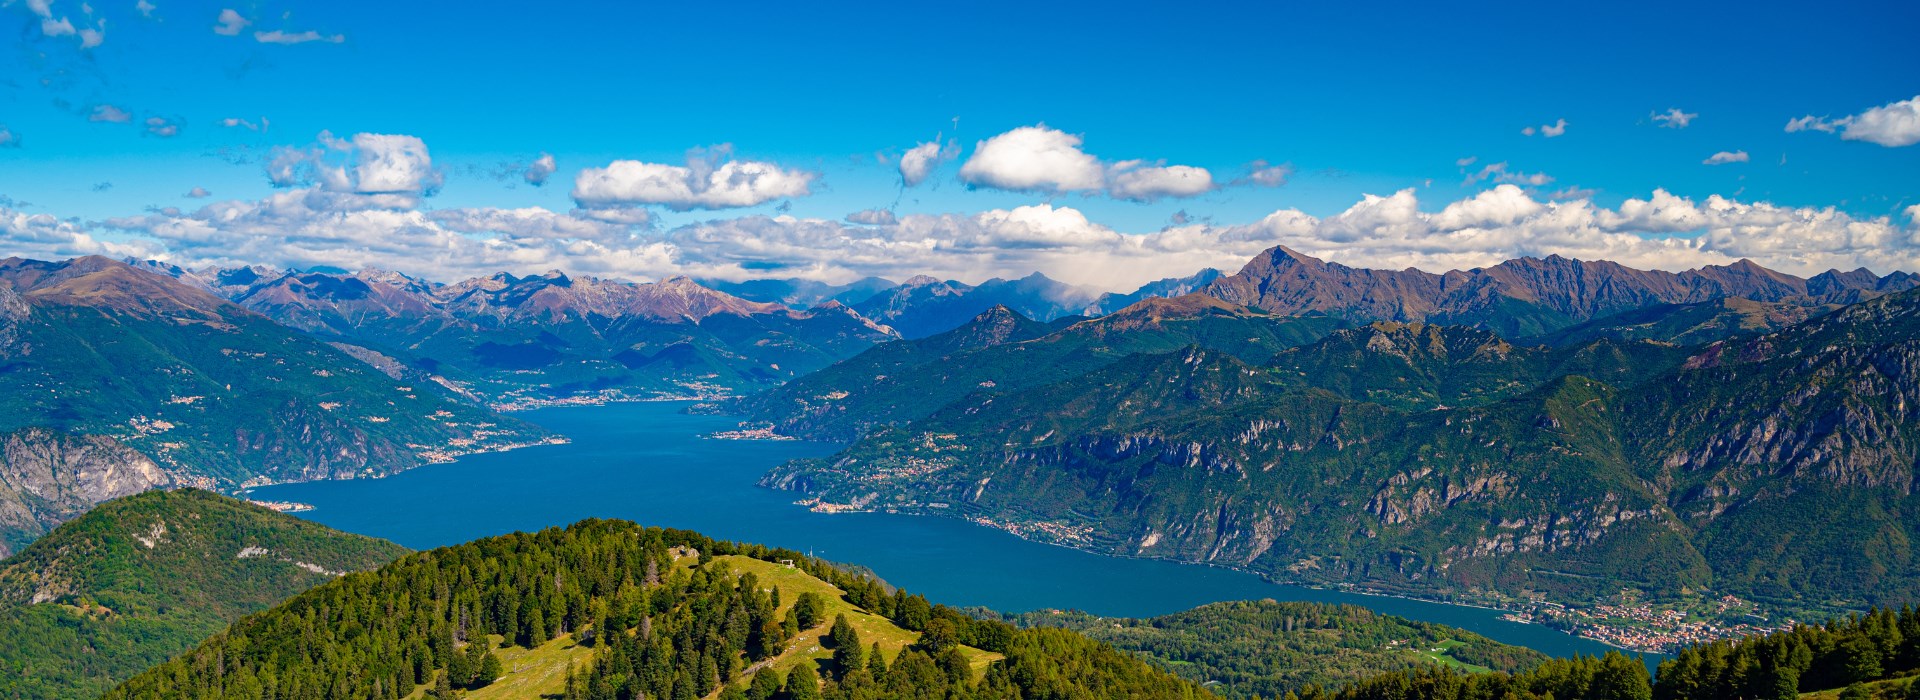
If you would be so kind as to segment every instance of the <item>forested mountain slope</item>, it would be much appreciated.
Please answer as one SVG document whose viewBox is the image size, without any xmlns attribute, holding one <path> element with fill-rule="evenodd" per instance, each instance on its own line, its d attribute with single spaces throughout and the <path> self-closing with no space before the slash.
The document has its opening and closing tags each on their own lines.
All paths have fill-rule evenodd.
<svg viewBox="0 0 1920 700">
<path fill-rule="evenodd" d="M 973 698 L 1212 697 L 1208 692 L 1124 653 L 1060 630 L 1023 630 L 970 617 L 792 552 L 718 542 L 689 532 L 643 528 L 626 522 L 588 520 L 564 529 L 507 535 L 408 556 L 373 572 L 350 575 L 305 593 L 267 612 L 245 618 L 196 649 L 131 680 L 104 696 L 114 698 L 402 697 L 422 691 L 442 697 L 468 687 L 477 699 L 557 662 L 556 687 L 518 685 L 524 694 L 553 693 L 568 698 L 765 698 L 775 693 L 802 698 Z M 518 661 L 511 670 L 499 660 L 510 654 Z"/>
<path fill-rule="evenodd" d="M 1100 617 L 1076 612 L 1048 610 L 1002 617 L 1022 627 L 1041 626 L 1065 628 L 1152 660 L 1178 675 L 1207 685 L 1213 691 L 1229 698 L 1278 698 L 1313 687 L 1338 687 L 1388 671 L 1428 669 L 1437 665 L 1464 672 L 1516 672 L 1542 664 L 1547 657 L 1528 649 L 1501 644 L 1465 630 L 1378 614 L 1358 606 L 1264 600 L 1215 603 L 1187 611 L 1146 619 Z"/>
<path fill-rule="evenodd" d="M 406 549 L 384 541 L 344 533 L 226 497 L 190 490 L 152 491 L 107 502 L 61 526 L 11 558 L 0 561 L 0 696 L 25 699 L 93 698 L 126 679 L 185 650 L 235 620 L 346 572 L 373 568 L 405 553 Z"/>
</svg>

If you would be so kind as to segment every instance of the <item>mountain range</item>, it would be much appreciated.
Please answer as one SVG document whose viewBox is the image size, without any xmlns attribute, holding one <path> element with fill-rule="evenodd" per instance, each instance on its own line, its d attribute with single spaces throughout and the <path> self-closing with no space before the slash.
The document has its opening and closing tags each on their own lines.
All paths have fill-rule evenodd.
<svg viewBox="0 0 1920 700">
<path fill-rule="evenodd" d="M 1764 268 L 1747 260 L 1679 272 L 1639 270 L 1608 261 L 1581 261 L 1558 256 L 1513 259 L 1487 268 L 1433 273 L 1410 268 L 1396 271 L 1353 268 L 1319 260 L 1279 245 L 1258 255 L 1236 274 L 1214 280 L 1201 291 L 1210 296 L 1283 314 L 1323 313 L 1357 320 L 1417 321 L 1482 327 L 1512 339 L 1545 334 L 1594 319 L 1662 304 L 1686 304 L 1733 298 L 1764 302 L 1792 301 L 1807 304 L 1846 304 L 1920 285 L 1920 275 L 1901 271 L 1882 277 L 1862 268 L 1851 272 L 1833 270 L 1805 279 Z"/>
<path fill-rule="evenodd" d="M 92 257 L 56 263 L 11 259 L 0 261 L 0 462 L 0 552 L 7 552 L 101 500 L 168 484 L 233 489 L 264 482 L 378 476 L 461 454 L 546 440 L 552 436 L 534 425 L 503 417 L 424 382 L 399 381 L 344 351 L 195 287 L 104 258 Z"/>
<path fill-rule="evenodd" d="M 831 383 L 797 382 L 744 407 L 776 429 L 803 435 L 862 435 L 840 455 L 778 467 L 763 484 L 802 491 L 824 506 L 948 514 L 1095 551 L 1234 565 L 1308 582 L 1350 584 L 1421 594 L 1588 600 L 1625 586 L 1668 597 L 1709 589 L 1816 609 L 1847 609 L 1915 600 L 1920 570 L 1910 544 L 1920 531 L 1914 469 L 1920 400 L 1920 290 L 1883 295 L 1852 288 L 1869 299 L 1767 333 L 1736 335 L 1700 345 L 1602 334 L 1557 346 L 1516 344 L 1484 328 L 1384 321 L 1345 329 L 1258 358 L 1244 344 L 1194 342 L 1174 352 L 1128 354 L 1080 372 L 1051 372 L 1035 361 L 1032 381 L 940 394 L 915 386 L 896 395 L 858 371 Z M 916 383 L 981 367 L 1007 366 L 987 347 L 914 369 Z M 911 395 L 927 398 L 891 421 L 832 421 L 837 401 L 893 406 Z M 1044 344 L 1078 326 L 1010 345 Z"/>
</svg>

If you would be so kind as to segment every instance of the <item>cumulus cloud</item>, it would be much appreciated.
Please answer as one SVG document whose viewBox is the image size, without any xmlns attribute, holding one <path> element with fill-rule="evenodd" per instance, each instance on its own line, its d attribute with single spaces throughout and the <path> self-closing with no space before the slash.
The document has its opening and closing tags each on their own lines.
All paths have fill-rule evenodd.
<svg viewBox="0 0 1920 700">
<path fill-rule="evenodd" d="M 1845 140 L 1865 141 L 1887 147 L 1901 147 L 1920 143 L 1920 95 L 1910 99 L 1872 108 L 1858 114 L 1835 119 L 1810 115 L 1790 120 L 1784 130 L 1788 132 L 1815 131 L 1830 133 L 1838 131 Z"/>
<path fill-rule="evenodd" d="M 731 147 L 725 145 L 711 149 L 689 151 L 685 166 L 617 159 L 605 167 L 583 169 L 576 177 L 572 196 L 584 209 L 639 205 L 660 205 L 676 211 L 749 207 L 784 198 L 806 196 L 818 174 L 810 171 L 784 168 L 775 163 L 731 159 Z"/>
<path fill-rule="evenodd" d="M 1043 194 L 1090 193 L 1102 192 L 1117 198 L 1148 202 L 1167 197 L 1192 197 L 1217 188 L 1211 172 L 1201 167 L 1132 160 L 1107 163 L 1081 149 L 1083 137 L 1041 125 L 1019 127 L 980 142 L 960 170 L 960 179 L 972 186 Z"/>
<path fill-rule="evenodd" d="M 1530 126 L 1523 128 L 1522 132 L 1524 135 L 1531 136 L 1538 134 L 1546 138 L 1553 138 L 1564 134 L 1568 125 L 1567 119 L 1561 118 L 1554 123 L 1538 126 L 1539 127 Z"/>
<path fill-rule="evenodd" d="M 547 153 L 542 153 L 538 158 L 526 165 L 521 174 L 524 181 L 537 187 L 543 186 L 557 169 L 556 162 L 553 156 Z"/>
<path fill-rule="evenodd" d="M 20 139 L 17 134 L 4 125 L 0 125 L 0 148 L 18 148 L 20 145 Z"/>
<path fill-rule="evenodd" d="M 144 120 L 145 131 L 149 134 L 165 138 L 178 135 L 180 128 L 178 123 L 162 117 L 154 116 Z"/>
<path fill-rule="evenodd" d="M 1650 115 L 1651 119 L 1660 123 L 1660 127 L 1667 128 L 1684 129 L 1690 125 L 1691 121 L 1698 117 L 1698 113 L 1688 113 L 1676 108 L 1670 108 L 1664 113 L 1654 113 Z"/>
<path fill-rule="evenodd" d="M 899 159 L 898 167 L 903 183 L 906 187 L 915 187 L 927 180 L 935 169 L 958 156 L 958 145 L 951 143 L 942 144 L 937 137 L 934 141 L 921 143 L 906 151 Z"/>
<path fill-rule="evenodd" d="M 205 198 L 210 196 L 211 192 L 203 187 L 196 186 L 182 196 L 189 198 Z"/>
<path fill-rule="evenodd" d="M 94 106 L 87 119 L 92 122 L 125 123 L 130 122 L 133 118 L 130 112 L 110 104 L 99 104 Z"/>
<path fill-rule="evenodd" d="M 276 150 L 266 169 L 269 181 L 277 187 L 289 188 L 312 185 L 330 193 L 376 197 L 385 205 L 406 208 L 414 205 L 414 198 L 433 194 L 443 182 L 444 175 L 433 166 L 429 150 L 420 138 L 409 135 L 358 133 L 347 139 L 340 139 L 325 131 L 318 136 L 319 144 L 308 148 L 281 148 Z"/>
<path fill-rule="evenodd" d="M 248 26 L 253 23 L 235 10 L 229 8 L 221 10 L 217 18 L 216 25 L 212 28 L 215 34 L 225 36 L 238 36 Z"/>
<path fill-rule="evenodd" d="M 145 18 L 152 18 L 153 12 L 158 8 L 147 0 L 138 0 L 136 3 L 136 10 Z"/>
<path fill-rule="evenodd" d="M 1743 150 L 1731 152 L 1725 151 L 1716 152 L 1701 162 L 1706 165 L 1719 165 L 1733 163 L 1742 163 L 1749 162 L 1750 158 L 1748 153 Z"/>
<path fill-rule="evenodd" d="M 343 34 L 323 35 L 316 31 L 310 30 L 294 33 L 287 32 L 280 30 L 258 31 L 254 33 L 254 38 L 261 43 L 284 45 L 292 45 L 313 42 L 342 43 L 346 40 Z"/>
<path fill-rule="evenodd" d="M 1058 193 L 1100 190 L 1105 185 L 1105 169 L 1097 158 L 1082 151 L 1080 147 L 1083 140 L 1080 136 L 1039 125 L 1013 129 L 978 143 L 971 157 L 962 166 L 959 178 L 971 185 L 1010 190 Z"/>
</svg>

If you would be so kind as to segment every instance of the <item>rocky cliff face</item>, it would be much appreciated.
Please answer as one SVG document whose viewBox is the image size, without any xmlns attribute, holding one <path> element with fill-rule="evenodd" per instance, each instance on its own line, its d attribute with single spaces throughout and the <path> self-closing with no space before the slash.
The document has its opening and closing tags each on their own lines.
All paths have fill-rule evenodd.
<svg viewBox="0 0 1920 700">
<path fill-rule="evenodd" d="M 43 429 L 26 429 L 0 436 L 0 559 L 9 555 L 20 546 L 103 501 L 171 485 L 172 478 L 146 456 L 113 439 L 100 436 L 79 436 Z"/>
</svg>

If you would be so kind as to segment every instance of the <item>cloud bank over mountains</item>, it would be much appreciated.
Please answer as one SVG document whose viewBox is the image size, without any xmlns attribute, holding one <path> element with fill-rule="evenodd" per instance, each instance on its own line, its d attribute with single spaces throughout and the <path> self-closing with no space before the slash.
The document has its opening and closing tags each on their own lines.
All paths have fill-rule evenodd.
<svg viewBox="0 0 1920 700">
<path fill-rule="evenodd" d="M 1637 267 L 1676 270 L 1750 258 L 1775 269 L 1802 275 L 1864 266 L 1879 272 L 1920 269 L 1920 204 L 1894 217 L 1858 218 L 1832 208 L 1787 207 L 1715 196 L 1697 201 L 1660 190 L 1609 209 L 1585 200 L 1544 201 L 1513 184 L 1500 184 L 1457 202 L 1422 203 L 1413 189 L 1365 197 L 1340 213 L 1322 218 L 1288 208 L 1242 223 L 1188 223 L 1150 231 L 1118 231 L 1069 206 L 1043 203 L 969 213 L 898 214 L 882 209 L 855 212 L 840 220 L 759 214 L 721 217 L 671 228 L 655 228 L 643 209 L 422 208 L 440 180 L 423 143 L 406 136 L 358 134 L 350 139 L 323 138 L 321 147 L 284 153 L 268 169 L 285 188 L 264 199 L 217 201 L 192 209 L 160 208 L 141 215 L 86 222 L 27 212 L 0 200 L 0 233 L 15 255 L 55 259 L 88 254 L 157 259 L 190 266 L 262 263 L 290 267 L 394 267 L 440 279 L 553 269 L 640 280 L 683 274 L 714 278 L 801 277 L 840 282 L 872 274 L 897 279 L 921 273 L 972 281 L 1040 272 L 1064 281 L 1117 290 L 1210 267 L 1234 269 L 1260 251 L 1278 244 L 1351 266 L 1440 270 L 1482 267 L 1515 257 L 1551 255 L 1610 260 Z M 687 208 L 763 199 L 770 192 L 802 193 L 810 180 L 772 164 L 733 161 L 679 166 L 648 164 L 582 171 L 582 204 L 649 204 Z"/>
</svg>

